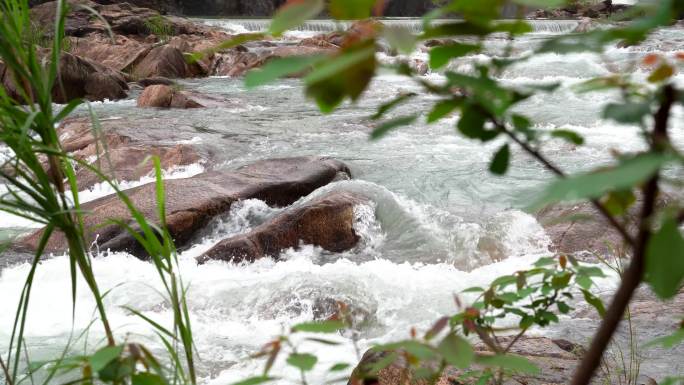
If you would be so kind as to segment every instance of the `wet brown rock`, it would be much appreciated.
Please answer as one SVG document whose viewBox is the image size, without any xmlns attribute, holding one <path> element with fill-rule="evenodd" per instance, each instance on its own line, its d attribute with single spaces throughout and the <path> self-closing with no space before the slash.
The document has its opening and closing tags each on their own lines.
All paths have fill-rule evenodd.
<svg viewBox="0 0 684 385">
<path fill-rule="evenodd" d="M 504 381 L 504 384 L 515 384 L 544 385 L 564 384 L 570 378 L 575 367 L 578 363 L 578 355 L 565 350 L 552 340 L 544 337 L 522 337 L 510 351 L 511 354 L 521 356 L 529 360 L 541 369 L 538 375 L 515 375 Z M 413 372 L 403 356 L 399 353 L 394 362 L 374 375 L 369 374 L 368 368 L 391 354 L 391 352 L 369 350 L 364 355 L 361 361 L 353 372 L 348 385 L 376 384 L 381 385 L 403 385 L 407 384 L 426 385 L 431 382 L 420 379 L 413 379 Z M 478 379 L 462 380 L 458 378 L 463 372 L 452 367 L 448 367 L 436 383 L 440 385 L 449 385 L 454 383 L 465 384 L 475 383 Z M 483 345 L 476 345 L 475 349 L 478 354 L 491 355 Z M 426 368 L 436 370 L 434 363 L 421 363 Z M 499 340 L 504 344 L 511 340 L 511 337 L 504 337 Z M 471 369 L 477 369 L 476 365 Z"/>
<path fill-rule="evenodd" d="M 278 46 L 271 49 L 257 52 L 253 51 L 246 51 L 243 49 L 235 49 L 215 54 L 214 58 L 211 64 L 210 73 L 215 76 L 225 76 L 236 77 L 243 76 L 250 70 L 261 67 L 269 61 L 275 58 L 321 54 L 331 54 L 336 51 L 328 47 L 313 46 L 307 45 L 289 45 L 285 46 Z"/>
<path fill-rule="evenodd" d="M 97 29 L 91 25 L 92 18 L 92 14 L 78 5 L 83 5 L 95 9 L 99 8 L 99 5 L 89 0 L 68 0 L 70 10 L 65 21 L 65 32 L 66 36 L 82 36 Z M 53 26 L 56 18 L 56 1 L 50 1 L 31 8 L 30 18 L 34 25 L 39 26 L 49 34 L 54 30 Z"/>
<path fill-rule="evenodd" d="M 154 85 L 161 85 L 174 86 L 178 83 L 170 79 L 163 77 L 152 77 L 150 78 L 146 78 L 138 80 L 137 83 L 143 87 L 146 87 Z"/>
<path fill-rule="evenodd" d="M 171 86 L 161 84 L 159 85 L 153 85 L 145 88 L 139 97 L 137 104 L 140 107 L 175 108 L 187 109 L 188 108 L 198 108 L 209 107 L 213 108 L 222 107 L 231 107 L 233 102 L 218 96 L 201 94 L 196 92 L 180 90 Z"/>
<path fill-rule="evenodd" d="M 102 100 L 107 99 L 114 100 L 125 98 L 128 86 L 123 75 L 118 72 L 81 57 L 63 51 L 60 57 L 58 80 L 55 84 L 52 92 L 53 100 L 58 103 L 66 103 L 77 98 L 84 98 L 90 100 Z M 24 102 L 10 72 L 3 68 L 0 74 L 2 86 L 10 97 L 19 101 Z M 39 50 L 38 54 L 47 60 L 46 53 Z"/>
<path fill-rule="evenodd" d="M 182 52 L 176 48 L 166 45 L 154 48 L 136 65 L 132 71 L 133 78 L 145 78 L 159 76 L 170 78 L 181 78 L 188 77 L 190 73 L 188 66 Z"/>
<path fill-rule="evenodd" d="M 149 53 L 152 48 L 152 44 L 143 42 L 121 35 L 117 35 L 113 39 L 105 35 L 95 33 L 81 38 L 71 38 L 71 53 L 86 58 L 103 65 L 119 71 L 129 71 L 133 66 L 137 64 Z"/>
<path fill-rule="evenodd" d="M 590 203 L 585 202 L 572 205 L 557 205 L 548 207 L 537 213 L 537 218 L 551 239 L 552 243 L 552 250 L 556 252 L 573 254 L 581 252 L 594 252 L 604 255 L 614 253 L 614 248 L 622 247 L 622 238 Z"/>
<path fill-rule="evenodd" d="M 200 161 L 200 157 L 191 146 L 182 144 L 176 145 L 148 144 L 136 142 L 129 137 L 118 133 L 114 130 L 108 130 L 98 135 L 97 143 L 94 132 L 88 119 L 72 119 L 65 122 L 58 130 L 63 147 L 67 151 L 75 158 L 89 163 L 97 167 L 103 174 L 112 179 L 120 181 L 133 181 L 152 174 L 154 170 L 153 165 L 149 160 L 149 156 L 155 156 L 159 157 L 162 169 L 171 169 L 178 166 L 188 165 Z M 79 190 L 83 190 L 103 181 L 101 177 L 83 165 L 75 165 L 76 174 Z"/>
<path fill-rule="evenodd" d="M 86 97 L 90 100 L 119 100 L 127 97 L 126 91 L 128 87 L 122 77 L 114 76 L 110 73 L 106 72 L 97 72 L 88 76 L 84 88 Z"/>
<path fill-rule="evenodd" d="M 593 24 L 594 26 L 593 20 L 590 18 L 595 17 L 599 17 L 597 16 L 589 16 L 588 14 L 588 17 L 583 17 L 580 21 L 576 28 L 572 32 L 579 33 L 584 33 L 588 32 L 593 29 Z"/>
<path fill-rule="evenodd" d="M 242 76 L 251 69 L 261 66 L 265 63 L 265 56 L 252 52 L 244 52 L 237 50 L 231 50 L 233 51 L 219 53 L 215 54 L 211 64 L 210 73 L 215 76 L 226 76 L 235 77 Z"/>
<path fill-rule="evenodd" d="M 53 90 L 53 100 L 58 103 L 65 103 L 77 98 L 85 98 L 89 100 L 104 100 L 104 99 L 115 100 L 125 98 L 128 87 L 124 78 L 121 74 L 83 58 L 64 52 L 60 57 L 59 80 Z"/>
<path fill-rule="evenodd" d="M 106 156 L 101 156 L 95 163 L 102 173 L 113 179 L 121 181 L 134 181 L 153 174 L 153 165 L 149 157 L 154 156 L 159 158 L 161 168 L 167 170 L 179 166 L 188 165 L 200 161 L 199 157 L 192 147 L 188 145 L 180 144 L 175 146 L 163 146 L 131 145 L 118 147 L 109 150 Z M 79 189 L 85 189 L 103 181 L 98 175 L 86 168 L 80 167 L 76 174 Z"/>
<path fill-rule="evenodd" d="M 197 175 L 190 178 L 164 181 L 166 201 L 166 220 L 168 228 L 178 247 L 185 245 L 197 231 L 207 225 L 212 218 L 229 210 L 233 202 L 243 199 L 260 199 L 270 205 L 281 206 L 290 204 L 333 180 L 340 172 L 349 174 L 349 170 L 343 163 L 329 158 L 311 157 L 300 157 L 265 160 L 241 167 L 234 171 L 215 171 Z M 97 241 L 101 249 L 124 250 L 142 258 L 146 257 L 145 252 L 131 235 L 118 226 L 105 224 L 109 218 L 119 219 L 136 228 L 128 209 L 117 196 L 111 195 L 82 205 L 87 242 Z M 151 221 L 158 222 L 155 184 L 151 183 L 125 191 L 129 198 L 142 214 Z M 63 252 L 67 246 L 62 234 L 53 234 L 48 243 L 47 252 Z M 39 230 L 19 242 L 19 248 L 34 250 L 43 233 Z"/>
<path fill-rule="evenodd" d="M 625 251 L 622 237 L 596 208 L 589 201 L 572 204 L 558 204 L 547 207 L 536 213 L 537 220 L 541 223 L 552 242 L 552 250 L 556 252 L 573 254 L 582 253 L 594 262 L 598 262 L 597 258 L 591 258 L 586 252 L 607 256 L 619 254 L 618 252 Z M 632 235 L 636 234 L 636 225 L 642 204 L 642 199 L 638 194 L 636 200 L 620 220 L 628 232 Z M 666 206 L 676 198 L 672 195 L 662 192 L 658 198 L 657 207 L 662 208 Z"/>
<path fill-rule="evenodd" d="M 215 260 L 219 260 L 236 262 L 247 261 L 252 262 L 257 259 L 268 256 L 276 257 L 281 251 L 285 249 L 298 247 L 300 243 L 319 246 L 328 251 L 339 252 L 351 249 L 355 246 L 359 239 L 353 228 L 354 216 L 353 212 L 354 206 L 366 201 L 365 197 L 345 192 L 333 192 L 298 207 L 292 208 L 263 224 L 246 234 L 235 236 L 220 242 L 207 252 L 198 258 L 199 263 Z"/>
</svg>

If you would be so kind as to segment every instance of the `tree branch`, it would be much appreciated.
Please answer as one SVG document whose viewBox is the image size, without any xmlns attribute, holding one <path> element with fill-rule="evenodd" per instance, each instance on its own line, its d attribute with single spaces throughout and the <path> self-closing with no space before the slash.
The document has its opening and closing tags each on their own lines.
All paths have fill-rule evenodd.
<svg viewBox="0 0 684 385">
<path fill-rule="evenodd" d="M 552 163 L 538 151 L 531 147 L 525 142 L 516 137 L 513 132 L 507 129 L 504 125 L 499 123 L 494 120 L 496 126 L 500 130 L 521 147 L 525 151 L 536 159 L 550 171 L 561 178 L 566 178 L 567 176 L 563 171 Z M 591 202 L 600 214 L 617 230 L 628 245 L 634 247 L 636 243 L 633 237 L 627 230 L 608 210 L 601 202 L 596 199 L 591 199 Z"/>
<path fill-rule="evenodd" d="M 654 213 L 658 194 L 658 183 L 659 177 L 657 173 L 646 184 L 643 188 L 644 203 L 639 218 L 639 232 L 630 265 L 623 275 L 620 286 L 615 294 L 603 320 L 593 339 L 590 347 L 584 356 L 573 377 L 571 385 L 588 385 L 600 364 L 604 353 L 623 317 L 634 292 L 642 281 L 644 271 L 646 248 L 651 235 L 651 218 Z M 669 142 L 667 130 L 670 112 L 675 99 L 675 89 L 669 85 L 663 88 L 663 99 L 660 107 L 655 116 L 655 124 L 652 136 L 652 151 L 662 152 Z"/>
</svg>

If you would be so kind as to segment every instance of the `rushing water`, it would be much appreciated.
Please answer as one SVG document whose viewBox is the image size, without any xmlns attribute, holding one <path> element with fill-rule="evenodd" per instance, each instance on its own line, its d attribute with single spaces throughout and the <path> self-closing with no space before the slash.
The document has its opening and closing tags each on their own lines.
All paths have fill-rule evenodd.
<svg viewBox="0 0 684 385">
<path fill-rule="evenodd" d="M 197 267 L 193 258 L 229 235 L 244 232 L 281 211 L 256 200 L 240 201 L 229 213 L 210 223 L 189 249 L 181 253 L 182 276 L 190 285 L 189 298 L 202 375 L 206 383 L 223 384 L 258 373 L 264 362 L 247 358 L 289 325 L 319 316 L 334 299 L 353 305 L 358 322 L 357 342 L 360 352 L 375 343 L 408 337 L 409 327 L 426 328 L 441 315 L 456 311 L 452 295 L 467 287 L 487 284 L 493 277 L 528 267 L 537 258 L 547 254 L 548 239 L 539 223 L 524 211 L 526 202 L 551 178 L 536 162 L 515 150 L 510 174 L 499 178 L 488 173 L 489 159 L 500 143 L 482 145 L 455 134 L 453 117 L 431 126 L 421 123 L 395 132 L 378 142 L 367 140 L 373 125 L 367 119 L 376 106 L 402 91 L 418 91 L 420 86 L 388 73 L 377 78 L 362 101 L 323 117 L 305 97 L 297 80 L 286 80 L 248 92 L 239 79 L 215 78 L 182 81 L 185 88 L 226 96 L 235 102 L 231 109 L 156 111 L 135 108 L 135 92 L 128 100 L 93 104 L 101 119 L 129 119 L 130 133 L 150 141 L 193 143 L 212 159 L 205 164 L 166 172 L 171 177 L 186 177 L 210 168 L 232 168 L 258 159 L 311 154 L 332 156 L 348 163 L 355 179 L 326 186 L 303 200 L 311 199 L 333 189 L 358 191 L 372 198 L 373 204 L 355 208 L 356 228 L 362 240 L 353 251 L 336 254 L 308 246 L 284 252 L 279 263 L 267 258 L 245 266 L 217 262 Z M 671 56 L 684 46 L 684 29 L 672 28 L 660 31 L 642 47 L 609 49 L 603 56 L 589 54 L 543 55 L 511 68 L 501 75 L 502 81 L 518 86 L 533 82 L 559 82 L 563 85 L 552 94 L 535 96 L 518 108 L 545 129 L 571 128 L 588 137 L 586 146 L 576 147 L 560 141 L 551 141 L 544 151 L 571 173 L 608 162 L 610 149 L 633 150 L 642 148 L 637 129 L 601 120 L 601 106 L 617 97 L 609 92 L 576 95 L 571 88 L 581 81 L 629 67 L 650 51 Z M 48 359 L 59 353 L 73 331 L 76 335 L 92 321 L 94 302 L 81 283 L 72 329 L 71 301 L 67 258 L 62 255 L 43 262 L 37 272 L 26 331 L 32 360 Z M 166 325 L 173 316 L 157 291 L 161 289 L 153 266 L 124 253 L 104 253 L 95 259 L 94 269 L 103 290 L 113 289 L 105 299 L 117 335 L 159 346 L 147 325 L 121 308 L 127 305 Z M 0 272 L 0 349 L 7 343 L 17 299 L 29 266 L 16 263 Z M 349 335 L 333 337 L 344 343 L 338 347 L 303 344 L 304 350 L 312 349 L 322 358 L 321 370 L 338 361 L 353 364 L 359 360 Z M 585 311 L 562 317 L 562 324 L 546 333 L 563 335 L 584 343 L 597 323 Z M 650 352 L 644 371 L 655 377 L 684 372 L 684 365 L 675 353 Z M 473 64 L 501 51 L 506 40 L 488 41 L 488 54 L 464 58 L 450 63 L 452 70 L 469 71 Z M 527 53 L 551 32 L 566 27 L 546 27 L 514 44 L 515 54 Z M 0 234 L 15 234 L 30 225 L 0 213 Z M 428 110 L 431 98 L 423 97 L 399 110 L 397 114 Z M 674 141 L 684 145 L 682 111 L 677 109 L 673 130 Z M 642 329 L 645 339 L 672 325 L 654 323 Z M 601 280 L 601 293 L 608 294 L 614 289 L 615 278 Z M 211 21 L 220 26 L 253 28 L 241 21 Z M 89 199 L 111 192 L 100 187 L 86 193 Z M 101 335 L 97 322 L 89 334 L 93 345 Z M 327 378 L 317 369 L 310 383 L 323 383 Z M 284 383 L 297 380 L 298 374 L 286 370 Z M 439 73 L 425 75 L 430 81 L 443 81 Z M 647 73 L 636 66 L 634 76 L 645 77 Z M 129 181 L 129 186 L 149 181 Z"/>
</svg>

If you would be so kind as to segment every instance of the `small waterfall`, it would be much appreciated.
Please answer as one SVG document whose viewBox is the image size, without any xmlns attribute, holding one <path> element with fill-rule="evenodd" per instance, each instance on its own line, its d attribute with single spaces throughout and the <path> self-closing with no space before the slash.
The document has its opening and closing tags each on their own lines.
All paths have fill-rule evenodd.
<svg viewBox="0 0 684 385">
<path fill-rule="evenodd" d="M 206 24 L 222 28 L 235 33 L 254 32 L 263 32 L 267 30 L 270 23 L 270 19 L 209 19 L 202 21 Z M 530 20 L 528 21 L 536 33 L 557 34 L 572 32 L 577 26 L 579 22 L 576 20 Z M 354 23 L 351 21 L 339 21 L 327 19 L 329 20 L 310 20 L 292 30 L 302 32 L 326 33 L 338 30 L 344 30 L 349 28 Z M 383 19 L 382 22 L 386 25 L 394 27 L 403 28 L 415 33 L 420 33 L 423 29 L 423 23 L 421 19 L 411 18 L 405 19 Z M 450 20 L 443 19 L 432 22 L 435 24 L 448 23 Z"/>
<path fill-rule="evenodd" d="M 533 28 L 535 32 L 541 33 L 554 34 L 558 34 L 569 33 L 575 30 L 579 24 L 579 21 L 575 20 L 529 20 L 528 22 Z"/>
</svg>

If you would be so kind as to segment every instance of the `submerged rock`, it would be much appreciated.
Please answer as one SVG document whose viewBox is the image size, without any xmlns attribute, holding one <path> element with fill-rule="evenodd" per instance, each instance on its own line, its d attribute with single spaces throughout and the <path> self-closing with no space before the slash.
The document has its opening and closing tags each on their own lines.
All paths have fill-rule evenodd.
<svg viewBox="0 0 684 385">
<path fill-rule="evenodd" d="M 137 83 L 143 87 L 148 87 L 154 85 L 161 85 L 174 86 L 178 83 L 170 79 L 163 77 L 149 77 L 151 78 L 146 78 L 138 80 Z"/>
<path fill-rule="evenodd" d="M 152 155 L 160 157 L 160 166 L 166 170 L 199 162 L 200 157 L 192 146 L 183 144 L 170 145 L 141 143 L 134 140 L 127 136 L 112 130 L 96 134 L 89 119 L 69 119 L 58 128 L 63 148 L 75 158 L 98 167 L 103 174 L 112 179 L 120 181 L 134 181 L 152 174 L 154 170 L 153 163 L 147 159 Z M 99 175 L 79 164 L 75 164 L 75 169 L 79 190 L 87 189 L 102 181 Z"/>
<path fill-rule="evenodd" d="M 584 252 L 595 252 L 601 255 L 614 254 L 617 248 L 621 248 L 623 241 L 620 235 L 588 201 L 572 205 L 556 205 L 545 208 L 537 213 L 537 219 L 541 223 L 552 242 L 552 248 L 553 252 L 573 254 Z"/>
<path fill-rule="evenodd" d="M 357 194 L 343 192 L 332 192 L 305 204 L 288 210 L 263 224 L 246 234 L 238 235 L 222 241 L 197 259 L 200 264 L 212 260 L 220 260 L 236 262 L 251 261 L 267 256 L 277 257 L 280 252 L 285 249 L 298 247 L 300 243 L 319 246 L 328 251 L 339 252 L 351 249 L 357 244 L 359 237 L 353 228 L 354 218 L 354 206 L 368 200 L 364 197 Z"/>
<path fill-rule="evenodd" d="M 298 157 L 265 160 L 241 167 L 234 171 L 216 171 L 200 174 L 190 178 L 164 181 L 166 204 L 166 222 L 170 233 L 179 248 L 185 245 L 197 231 L 204 227 L 213 218 L 228 211 L 234 201 L 253 198 L 262 200 L 271 205 L 281 206 L 288 205 L 318 188 L 331 182 L 340 171 L 349 174 L 348 168 L 343 163 L 333 159 L 317 157 Z M 110 195 L 82 205 L 87 242 L 97 241 L 101 250 L 126 251 L 145 259 L 146 254 L 135 238 L 119 226 L 107 224 L 108 219 L 118 219 L 136 228 L 128 209 L 116 195 Z M 155 182 L 125 191 L 130 200 L 148 220 L 158 223 Z M 67 248 L 66 241 L 62 234 L 53 234 L 47 246 L 47 252 L 64 252 Z M 19 247 L 34 251 L 44 230 L 39 230 L 19 242 Z"/>
</svg>

